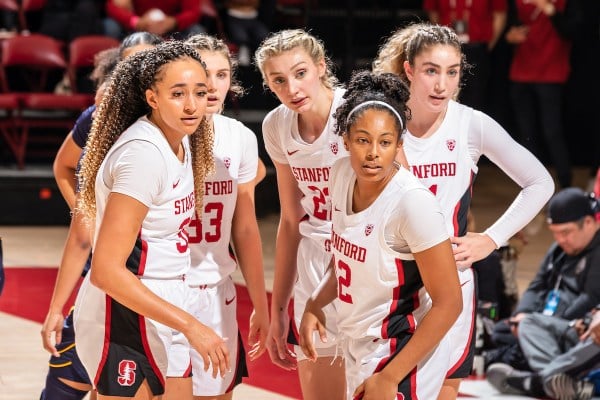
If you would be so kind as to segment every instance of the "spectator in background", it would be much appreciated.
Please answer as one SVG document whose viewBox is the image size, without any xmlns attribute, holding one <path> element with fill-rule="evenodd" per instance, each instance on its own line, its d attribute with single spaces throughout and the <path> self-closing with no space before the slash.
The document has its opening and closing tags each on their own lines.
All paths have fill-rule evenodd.
<svg viewBox="0 0 600 400">
<path fill-rule="evenodd" d="M 194 34 L 203 33 L 204 29 L 199 22 L 201 14 L 200 9 L 200 2 L 196 0 L 169 0 L 165 1 L 145 0 L 107 0 L 106 5 L 107 18 L 103 21 L 105 34 L 120 40 L 126 35 L 136 31 L 146 31 L 162 37 L 176 36 L 179 40 Z"/>
<path fill-rule="evenodd" d="M 514 52 L 509 75 L 511 83 L 511 98 L 516 126 L 520 142 L 539 158 L 541 151 L 538 141 L 540 137 L 545 146 L 556 172 L 559 184 L 563 188 L 571 186 L 571 170 L 566 140 L 563 131 L 563 93 L 570 71 L 570 57 L 571 43 L 569 39 L 575 32 L 582 18 L 578 6 L 578 0 L 514 0 L 518 20 L 512 23 L 506 34 L 506 41 L 514 45 Z"/>
<path fill-rule="evenodd" d="M 459 95 L 460 102 L 476 109 L 485 109 L 486 95 L 490 78 L 491 64 L 491 52 L 501 35 L 505 27 L 507 15 L 507 5 L 505 0 L 423 0 L 423 6 L 431 22 L 452 27 L 458 35 L 462 43 L 462 49 L 467 61 L 471 64 L 471 71 L 463 75 L 464 82 Z"/>
<path fill-rule="evenodd" d="M 519 345 L 520 324 L 529 314 L 540 313 L 570 320 L 584 317 L 586 313 L 600 303 L 600 227 L 593 217 L 598 210 L 598 201 L 590 194 L 578 188 L 571 187 L 558 192 L 550 201 L 548 207 L 548 224 L 556 242 L 550 248 L 541 264 L 537 274 L 523 294 L 511 318 L 499 321 L 496 325 L 492 339 L 498 347 L 486 354 L 486 364 L 502 362 L 510 365 L 514 368 L 526 370 L 530 368 L 529 363 L 525 358 Z"/>
<path fill-rule="evenodd" d="M 227 11 L 227 18 L 226 22 L 228 38 L 231 42 L 238 46 L 238 61 L 241 66 L 249 66 L 251 63 L 251 56 L 269 32 L 268 28 L 259 17 L 259 12 L 260 0 L 229 0 L 225 3 Z"/>
<path fill-rule="evenodd" d="M 43 9 L 39 33 L 45 34 L 63 42 L 67 43 L 80 36 L 102 33 L 102 8 L 103 2 L 99 0 L 47 0 L 46 4 Z"/>
</svg>

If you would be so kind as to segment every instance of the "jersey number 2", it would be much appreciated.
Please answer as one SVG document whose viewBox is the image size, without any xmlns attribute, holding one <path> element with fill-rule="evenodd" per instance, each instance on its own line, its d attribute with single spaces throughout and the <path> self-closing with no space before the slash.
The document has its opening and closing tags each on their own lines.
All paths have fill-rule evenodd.
<svg viewBox="0 0 600 400">
<path fill-rule="evenodd" d="M 327 196 L 329 195 L 327 187 L 323 188 L 322 190 L 315 186 L 307 186 L 312 191 L 317 193 L 313 198 L 314 210 L 314 216 L 321 220 L 329 220 L 331 217 L 331 210 L 328 210 L 326 206 L 327 204 Z"/>
<path fill-rule="evenodd" d="M 345 290 L 350 287 L 351 281 L 351 267 L 340 259 L 337 263 L 338 269 L 338 298 L 342 301 L 351 304 L 353 304 L 352 296 Z"/>
</svg>

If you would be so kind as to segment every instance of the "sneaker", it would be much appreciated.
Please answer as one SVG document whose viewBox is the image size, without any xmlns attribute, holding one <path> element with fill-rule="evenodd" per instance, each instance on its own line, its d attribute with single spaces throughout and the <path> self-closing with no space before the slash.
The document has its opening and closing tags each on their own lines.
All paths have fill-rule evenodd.
<svg viewBox="0 0 600 400">
<path fill-rule="evenodd" d="M 499 392 L 504 394 L 523 395 L 530 395 L 532 373 L 516 370 L 508 364 L 498 363 L 490 365 L 486 372 L 486 380 Z"/>
<path fill-rule="evenodd" d="M 547 395 L 556 400 L 588 400 L 592 398 L 594 393 L 594 383 L 576 379 L 568 375 L 561 373 L 550 376 L 550 377 L 544 380 L 544 389 Z"/>
</svg>

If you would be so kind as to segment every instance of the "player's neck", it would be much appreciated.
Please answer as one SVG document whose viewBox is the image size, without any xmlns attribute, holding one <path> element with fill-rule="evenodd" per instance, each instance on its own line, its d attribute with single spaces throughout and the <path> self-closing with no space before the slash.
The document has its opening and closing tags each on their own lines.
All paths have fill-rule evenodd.
<svg viewBox="0 0 600 400">
<path fill-rule="evenodd" d="M 415 111 L 411 107 L 412 113 L 412 118 L 407 121 L 407 128 L 411 135 L 420 138 L 426 138 L 432 136 L 438 129 L 444 120 L 447 109 L 446 107 L 442 112 L 432 112 L 422 109 Z"/>
</svg>

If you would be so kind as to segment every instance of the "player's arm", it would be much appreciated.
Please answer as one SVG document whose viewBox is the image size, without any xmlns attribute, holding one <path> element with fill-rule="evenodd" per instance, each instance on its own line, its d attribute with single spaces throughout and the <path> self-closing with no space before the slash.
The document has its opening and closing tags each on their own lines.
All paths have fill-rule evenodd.
<svg viewBox="0 0 600 400">
<path fill-rule="evenodd" d="M 313 333 L 315 330 L 319 332 L 320 339 L 323 343 L 327 342 L 326 331 L 326 319 L 322 310 L 327 305 L 331 303 L 337 296 L 337 279 L 333 268 L 334 260 L 332 258 L 324 275 L 321 281 L 311 296 L 307 301 L 303 314 L 299 330 L 300 340 L 300 347 L 307 358 L 313 361 L 317 360 L 318 355 L 315 349 L 313 341 Z"/>
<path fill-rule="evenodd" d="M 289 165 L 273 161 L 276 170 L 280 207 L 280 218 L 276 238 L 274 281 L 273 284 L 271 306 L 271 322 L 269 336 L 269 341 L 267 345 L 271 359 L 277 365 L 285 369 L 295 369 L 295 361 L 286 344 L 289 320 L 288 311 L 288 304 L 292 295 L 292 291 L 297 274 L 296 258 L 300 239 L 299 224 L 304 212 L 300 203 L 302 194 L 298 187 Z"/>
<path fill-rule="evenodd" d="M 70 131 L 58 151 L 53 164 L 53 169 L 54 175 L 58 188 L 71 210 L 75 207 L 76 177 L 76 169 L 82 150 L 75 142 L 72 135 L 74 131 Z"/>
<path fill-rule="evenodd" d="M 63 315 L 63 310 L 68 300 L 80 278 L 91 249 L 91 229 L 90 225 L 94 222 L 85 221 L 81 213 L 74 213 L 70 225 L 64 248 L 63 253 L 47 315 L 41 331 L 44 348 L 55 356 L 59 356 L 54 343 L 60 343 L 62 339 Z"/>
<path fill-rule="evenodd" d="M 455 321 L 462 309 L 462 297 L 456 268 L 449 239 L 428 249 L 414 254 L 424 285 L 432 300 L 432 306 L 417 327 L 414 334 L 394 359 L 380 372 L 375 374 L 369 378 L 358 387 L 354 395 L 364 392 L 373 398 L 391 398 L 397 393 L 397 386 L 424 357 L 431 352 L 442 339 Z"/>
<path fill-rule="evenodd" d="M 254 178 L 255 185 L 257 185 L 262 181 L 263 181 L 266 176 L 267 172 L 266 167 L 263 161 L 259 158 L 258 163 L 256 175 L 255 180 Z"/>
<path fill-rule="evenodd" d="M 248 343 L 251 348 L 249 352 L 250 359 L 254 360 L 262 355 L 266 349 L 266 340 L 269 328 L 269 313 L 264 278 L 262 246 L 258 224 L 255 213 L 255 185 L 254 180 L 248 183 L 239 184 L 235 210 L 232 222 L 232 238 L 239 266 L 244 277 L 246 284 L 254 309 L 250 319 L 250 325 Z"/>
<path fill-rule="evenodd" d="M 469 142 L 470 152 L 485 156 L 496 165 L 522 189 L 508 208 L 491 226 L 482 233 L 470 233 L 461 238 L 451 238 L 455 245 L 455 255 L 459 268 L 469 265 L 488 256 L 492 251 L 505 243 L 535 217 L 554 192 L 554 183 L 552 177 L 540 161 L 530 152 L 511 137 L 498 123 L 488 116 L 482 113 L 475 113 L 469 127 Z"/>
</svg>

